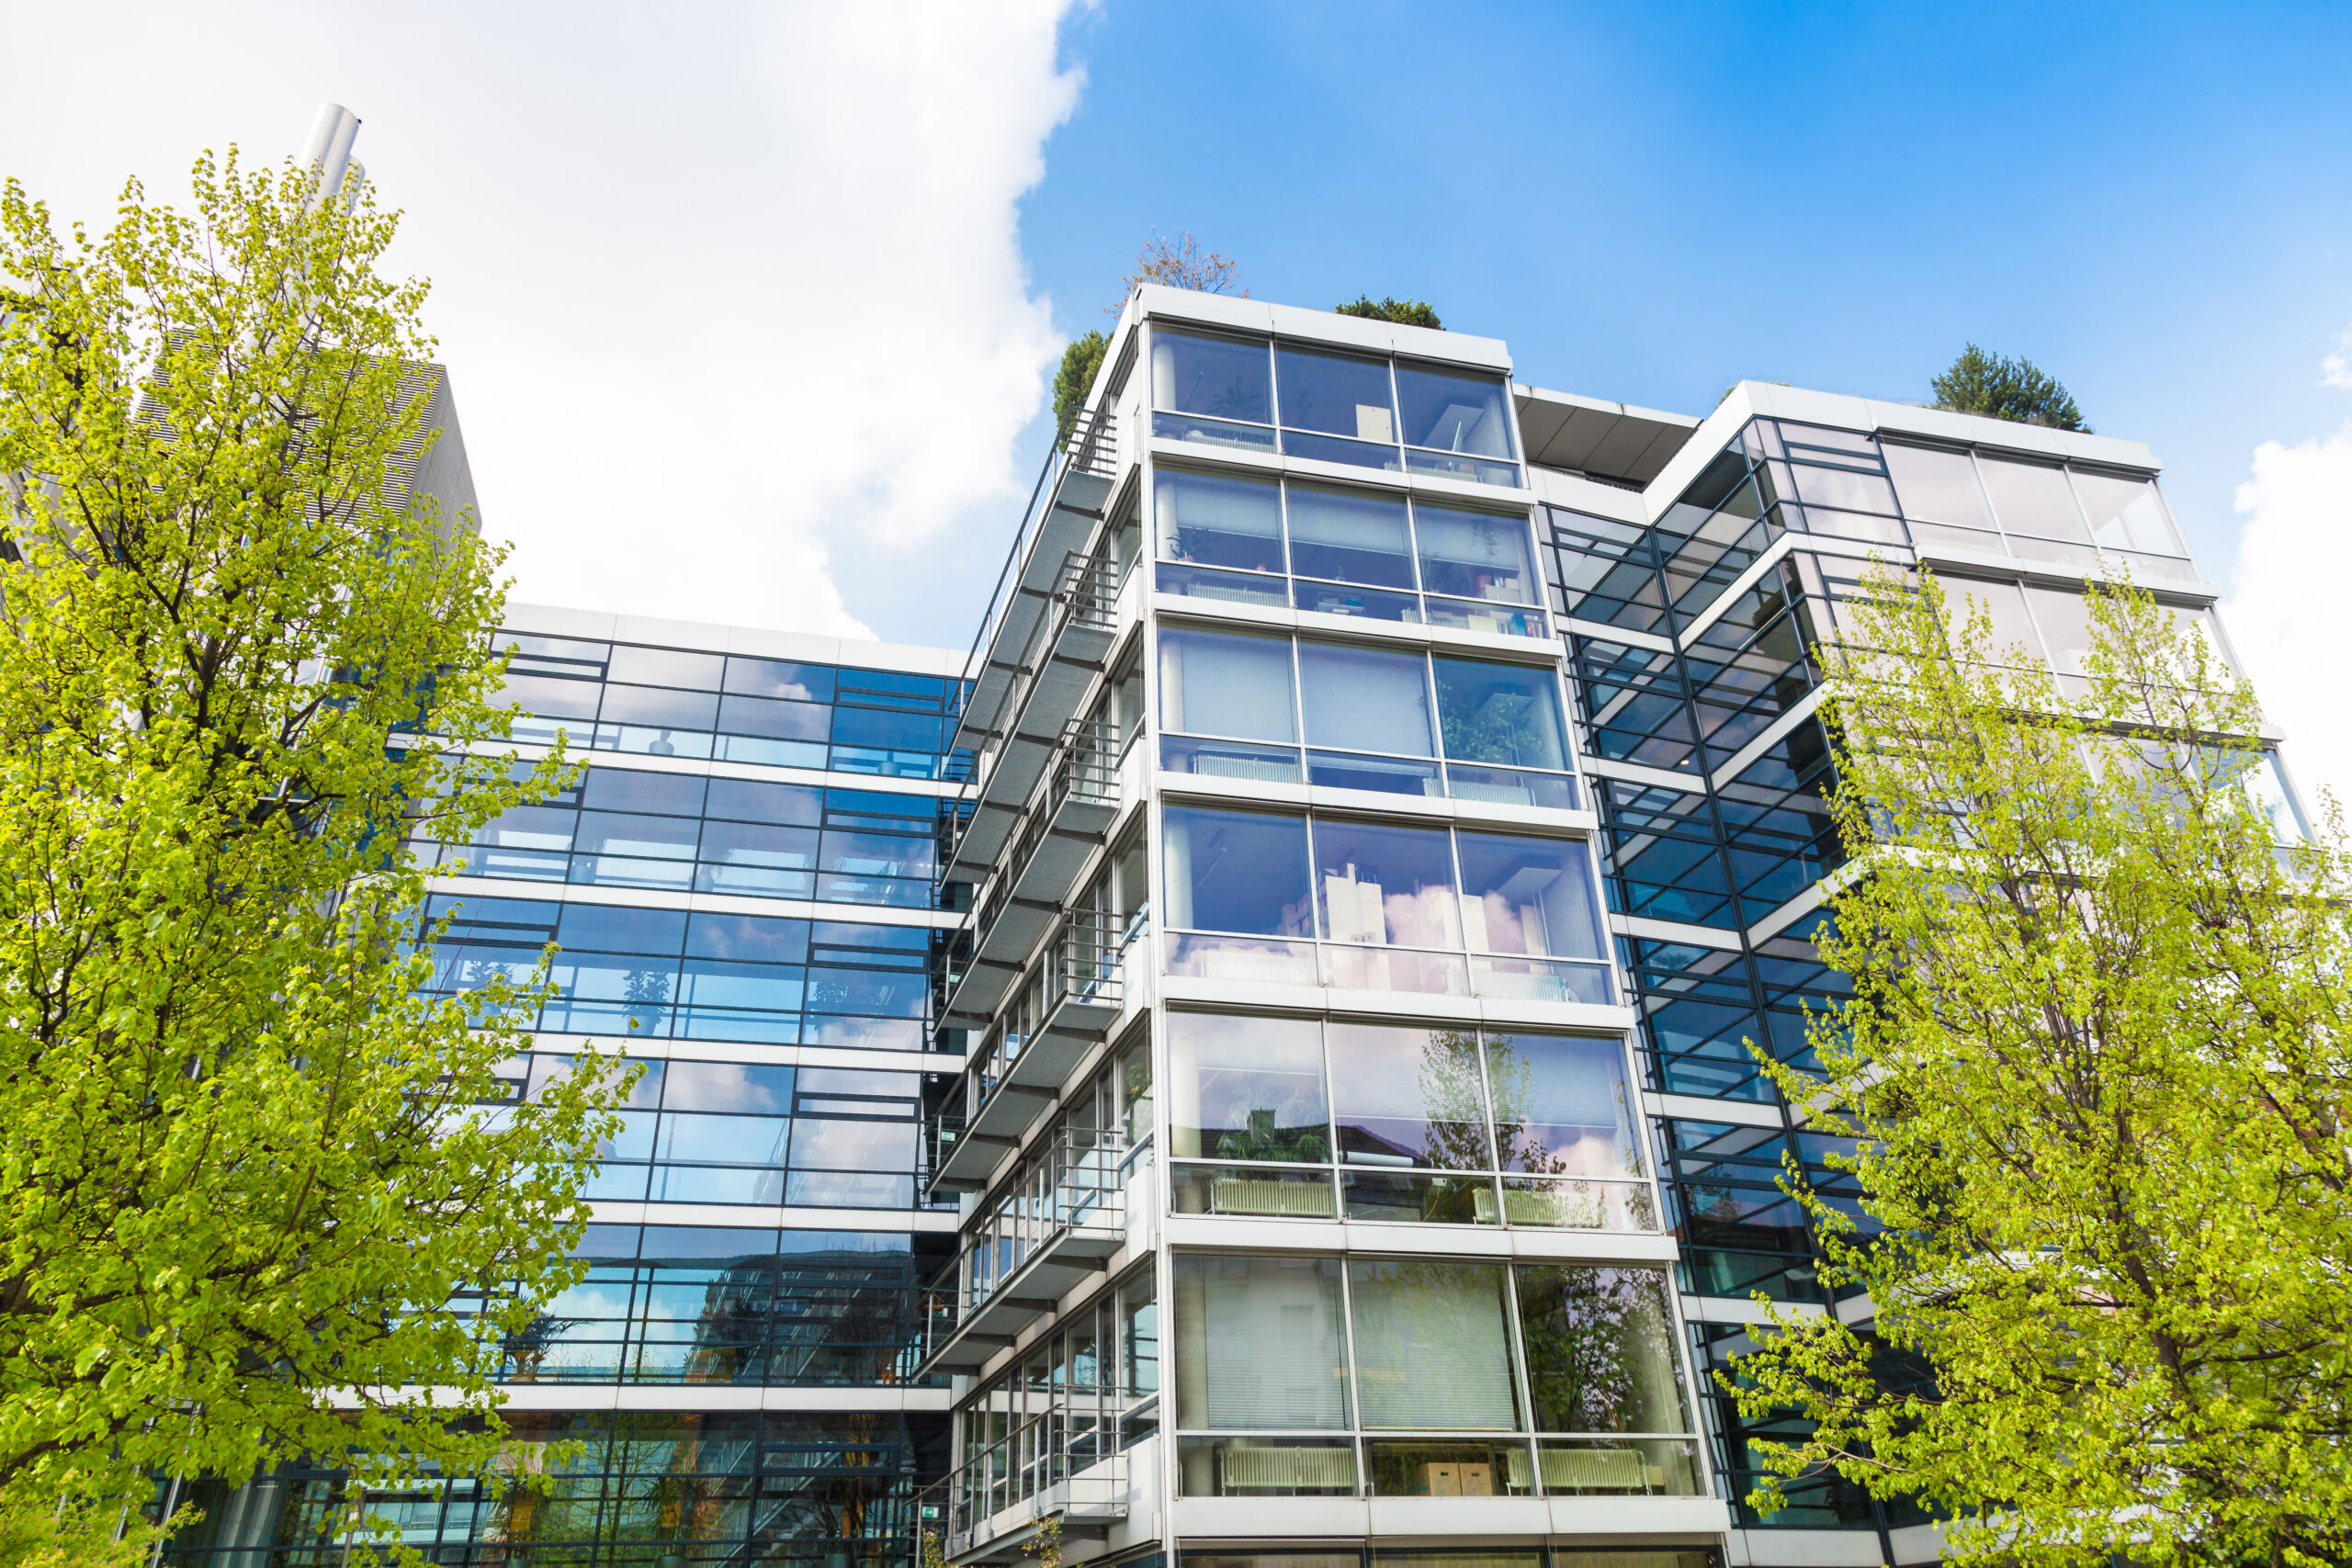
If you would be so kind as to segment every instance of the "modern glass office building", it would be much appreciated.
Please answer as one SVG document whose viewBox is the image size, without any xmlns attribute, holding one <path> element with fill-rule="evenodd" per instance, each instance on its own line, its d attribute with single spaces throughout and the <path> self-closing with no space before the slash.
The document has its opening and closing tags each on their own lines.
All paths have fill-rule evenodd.
<svg viewBox="0 0 2352 1568">
<path fill-rule="evenodd" d="M 1828 1312 L 1806 1224 L 1773 1185 L 1785 1152 L 1816 1168 L 1821 1151 L 1756 1070 L 1745 1041 L 1800 1055 L 1803 1003 L 1833 988 L 1808 942 L 1820 875 L 1835 866 L 1814 653 L 1868 556 L 1929 560 L 2063 671 L 2080 667 L 2086 581 L 2120 564 L 2228 649 L 2142 446 L 1749 382 L 1702 421 L 1532 388 L 1498 341 L 1149 287 L 1131 299 L 1082 415 L 1052 457 L 969 649 L 933 651 L 517 607 L 503 637 L 534 744 L 564 728 L 593 763 L 581 788 L 434 856 L 449 987 L 560 944 L 560 981 L 516 1092 L 619 1039 L 650 1067 L 596 1181 L 589 1275 L 509 1357 L 517 1466 L 553 1475 L 545 1492 L 424 1478 L 396 1506 L 410 1540 L 446 1562 L 911 1564 L 922 1532 L 958 1564 L 1037 1556 L 1201 1568 L 1665 1568 L 1930 1561 L 1933 1529 L 1825 1482 L 1768 1523 L 1747 1511 L 1747 1432 L 1712 1388 L 1769 1298 Z M 204 1548 L 222 1565 L 322 1558 L 339 1528 L 326 1479 L 292 1472 L 219 1498 Z M 2297 830 L 2283 773 L 2268 780 L 2282 832 Z"/>
</svg>

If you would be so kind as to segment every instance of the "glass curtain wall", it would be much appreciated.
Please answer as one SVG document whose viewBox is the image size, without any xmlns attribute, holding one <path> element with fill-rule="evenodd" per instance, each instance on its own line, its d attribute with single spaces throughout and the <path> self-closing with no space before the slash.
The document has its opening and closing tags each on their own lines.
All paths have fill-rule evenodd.
<svg viewBox="0 0 2352 1568">
<path fill-rule="evenodd" d="M 1551 667 L 1263 634 L 1162 625 L 1158 635 L 1161 734 L 1159 766 L 1167 771 L 1435 797 L 1446 796 L 1575 810 L 1578 798 L 1563 718 L 1558 681 Z"/>
<path fill-rule="evenodd" d="M 1167 972 L 1212 978 L 1259 979 L 1443 995 L 1511 997 L 1608 1005 L 1613 999 L 1589 850 L 1583 840 L 1190 806 L 1170 806 L 1162 809 L 1164 883 L 1160 913 Z"/>
<path fill-rule="evenodd" d="M 1293 607 L 1316 613 L 1533 637 L 1549 636 L 1524 513 L 1487 512 L 1431 498 L 1162 467 L 1153 481 L 1153 506 L 1159 560 L 1156 592 L 1224 602 Z"/>
<path fill-rule="evenodd" d="M 1162 438 L 1271 452 L 1353 467 L 1439 475 L 1481 484 L 1515 487 L 1521 482 L 1503 377 L 1497 374 L 1337 349 L 1155 326 L 1151 327 L 1150 379 L 1154 434 Z"/>
<path fill-rule="evenodd" d="M 1702 1483 L 1664 1269 L 1652 1267 L 1506 1263 L 1478 1260 L 1178 1253 L 1172 1259 L 1174 1352 L 1172 1378 L 1181 1491 L 1189 1495 L 1694 1495 Z"/>
<path fill-rule="evenodd" d="M 1621 1043 L 1611 1039 L 1533 1032 L 1424 1027 L 1179 1011 L 1167 1014 L 1169 1151 L 1175 1212 L 1212 1215 L 1644 1231 L 1657 1227 Z"/>
</svg>

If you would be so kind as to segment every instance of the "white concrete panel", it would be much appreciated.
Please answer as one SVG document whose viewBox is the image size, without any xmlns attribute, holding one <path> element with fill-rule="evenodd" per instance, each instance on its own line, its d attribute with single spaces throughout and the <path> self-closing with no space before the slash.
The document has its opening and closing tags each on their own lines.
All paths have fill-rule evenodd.
<svg viewBox="0 0 2352 1568">
<path fill-rule="evenodd" d="M 1729 1508 L 1723 1501 L 1711 1497 L 1555 1497 L 1547 1500 L 1551 1532 L 1556 1537 L 1667 1537 L 1719 1539 L 1730 1525 Z"/>
</svg>

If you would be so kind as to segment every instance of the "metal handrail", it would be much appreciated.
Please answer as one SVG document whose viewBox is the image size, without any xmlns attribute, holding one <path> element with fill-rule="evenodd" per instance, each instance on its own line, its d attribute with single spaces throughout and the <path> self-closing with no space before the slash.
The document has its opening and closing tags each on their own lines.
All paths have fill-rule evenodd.
<svg viewBox="0 0 2352 1568">
<path fill-rule="evenodd" d="M 1133 938 L 1108 910 L 1083 907 L 1066 912 L 1040 951 L 1037 963 L 1012 989 L 1013 1007 L 1018 1007 L 1033 978 L 1042 978 L 1039 1023 L 1064 1001 L 1072 999 L 1119 1008 L 1124 1003 L 1124 958 Z M 1015 1032 L 1001 1017 L 982 1049 L 974 1055 L 967 1070 L 974 1075 L 977 1092 L 967 1102 L 967 1109 L 976 1112 L 997 1089 L 1036 1032 Z"/>
<path fill-rule="evenodd" d="M 1057 1513 L 1097 1519 L 1125 1518 L 1127 1511 L 1126 1420 L 1117 1407 L 1115 1392 L 1106 1386 L 1096 1391 L 1091 1411 L 1078 1404 L 1058 1404 L 1020 1420 L 997 1439 L 917 1494 L 914 1513 L 922 1531 L 938 1531 L 948 1555 L 981 1543 L 975 1534 L 992 1518 L 1023 1503 L 1030 1504 L 1024 1522 Z"/>
<path fill-rule="evenodd" d="M 1029 1264 L 1063 1235 L 1080 1229 L 1116 1235 L 1125 1229 L 1125 1175 L 1124 1139 L 1116 1130 L 1064 1127 L 1033 1152 L 1016 1179 L 997 1197 L 990 1210 L 967 1225 L 956 1260 L 919 1292 L 923 1357 L 926 1360 L 971 1314 L 991 1304 Z"/>
<path fill-rule="evenodd" d="M 1049 448 L 1013 537 L 1008 556 L 991 592 L 963 668 L 967 679 L 976 679 L 981 655 L 1001 625 L 1011 602 L 1011 592 L 1035 529 L 1058 491 L 1060 479 L 1071 471 L 1108 479 L 1116 473 L 1116 417 L 1107 410 L 1080 410 Z"/>
<path fill-rule="evenodd" d="M 1002 730 L 994 730 L 980 752 L 992 751 L 1001 743 L 1003 734 L 1014 727 L 1051 649 L 1069 628 L 1075 626 L 1107 631 L 1115 624 L 1118 595 L 1125 581 L 1125 569 L 1113 558 L 1075 551 L 1067 552 L 1049 596 L 1053 606 L 1042 625 L 1035 647 L 1040 656 L 1028 661 L 1010 683 L 998 713 L 1006 719 Z"/>
</svg>

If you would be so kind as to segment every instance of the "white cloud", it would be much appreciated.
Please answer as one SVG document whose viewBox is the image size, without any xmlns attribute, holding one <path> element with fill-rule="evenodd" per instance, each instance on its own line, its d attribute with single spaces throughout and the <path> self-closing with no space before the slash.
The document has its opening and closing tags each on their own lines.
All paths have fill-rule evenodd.
<svg viewBox="0 0 2352 1568">
<path fill-rule="evenodd" d="M 2236 489 L 2234 509 L 2245 516 L 2231 594 L 2222 609 L 2233 642 L 2245 660 L 2270 720 L 2286 733 L 2285 755 L 2309 807 L 2318 809 L 2320 790 L 2326 788 L 2352 813 L 2352 724 L 2346 723 L 2344 582 L 2352 580 L 2352 421 L 2331 435 L 2290 446 L 2267 441 L 2253 453 L 2252 477 Z"/>
<path fill-rule="evenodd" d="M 1043 141 L 1077 105 L 1081 73 L 1057 69 L 1056 28 L 1071 0 L 891 0 L 772 6 L 746 0 L 666 12 L 603 5 L 311 6 L 282 0 L 225 0 L 197 9 L 157 3 L 49 8 L 11 28 L 11 55 L 25 64 L 0 114 L 0 159 L 64 212 L 101 217 L 124 174 L 138 169 L 156 195 L 179 197 L 189 155 L 232 140 L 272 161 L 298 149 L 318 100 L 342 100 L 364 119 L 356 151 L 386 199 L 409 213 L 395 260 L 437 280 L 426 314 L 449 364 L 489 532 L 514 539 L 520 597 L 687 618 L 862 635 L 828 570 L 834 552 L 911 550 L 976 513 L 1006 527 L 1015 434 L 1037 410 L 1059 341 L 1021 265 L 1016 201 L 1044 175 Z M 106 60 L 108 109 L 92 113 L 85 72 L 34 62 Z"/>
<path fill-rule="evenodd" d="M 2352 329 L 2348 329 L 2336 337 L 2336 352 L 2324 356 L 2322 362 L 2322 385 L 2352 390 Z"/>
</svg>

